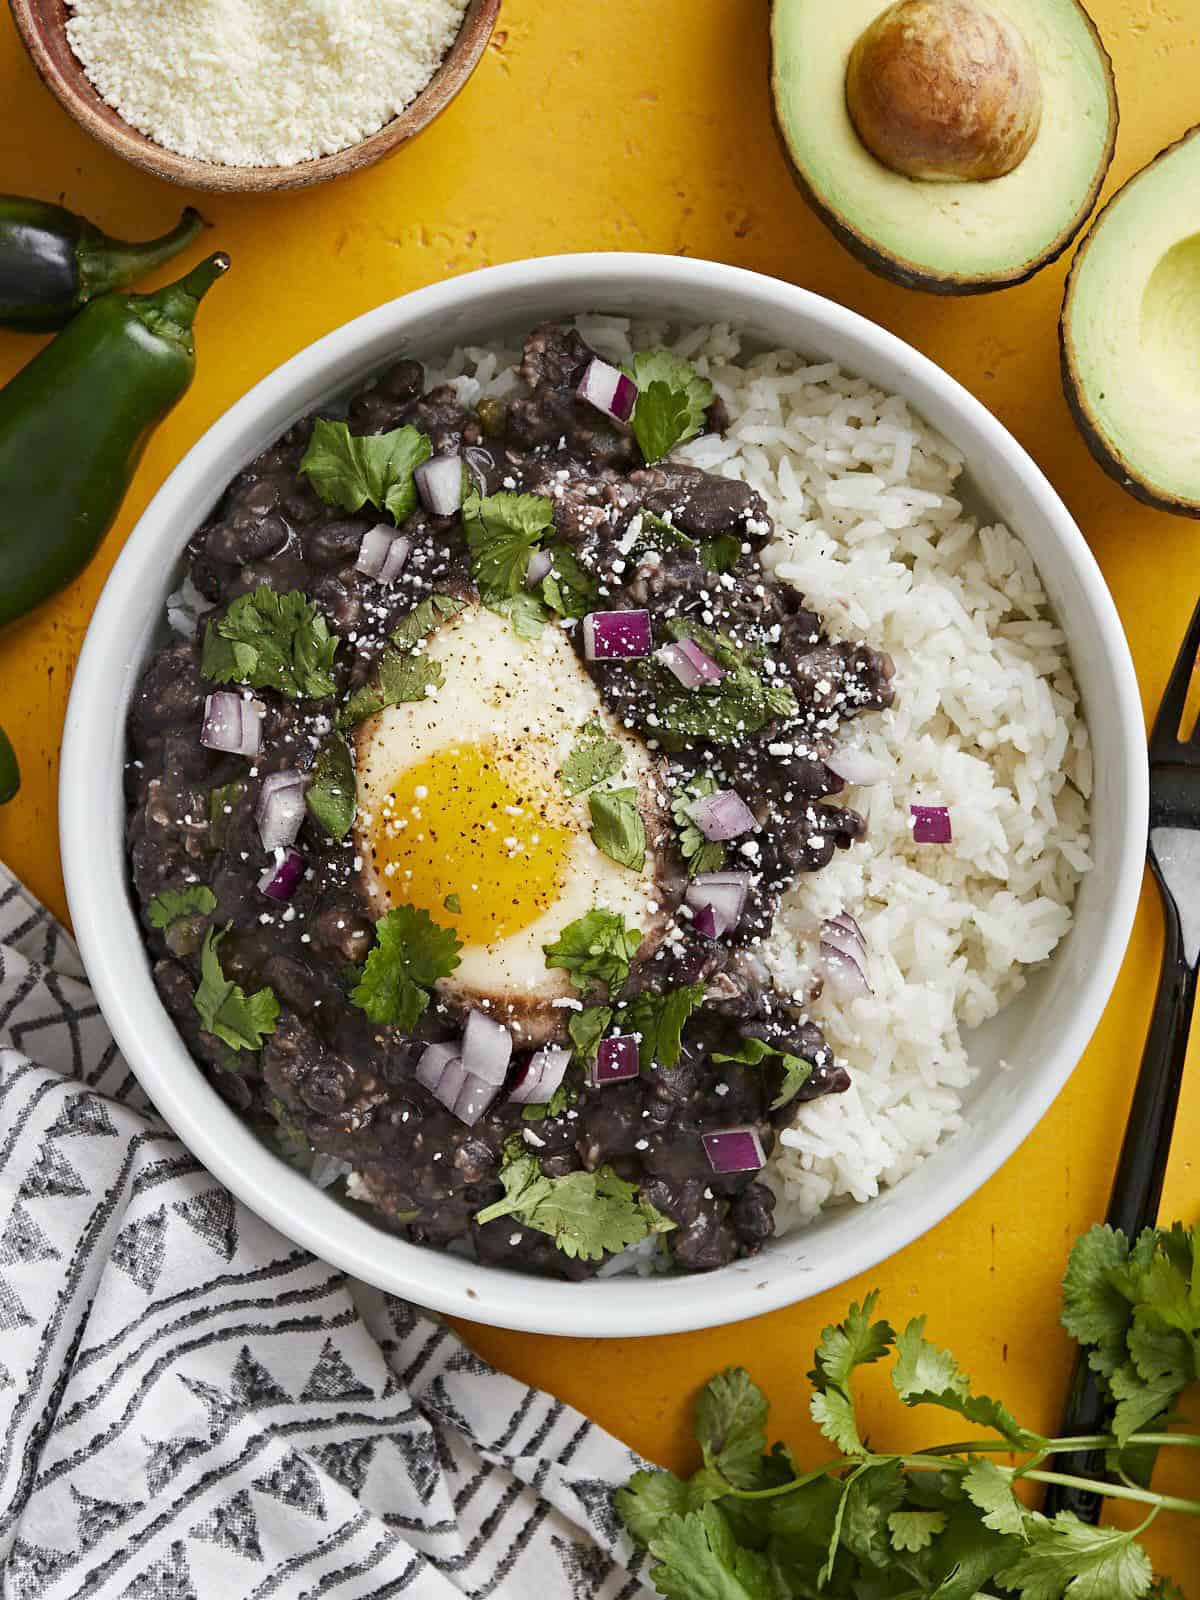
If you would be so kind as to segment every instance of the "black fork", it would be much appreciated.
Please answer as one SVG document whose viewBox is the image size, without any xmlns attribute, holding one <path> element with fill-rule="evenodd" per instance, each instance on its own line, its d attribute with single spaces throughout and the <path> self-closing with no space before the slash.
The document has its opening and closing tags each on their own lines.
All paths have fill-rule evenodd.
<svg viewBox="0 0 1200 1600">
<path fill-rule="evenodd" d="M 1200 646 L 1200 607 L 1198 603 L 1168 683 L 1150 739 L 1150 803 L 1149 862 L 1162 896 L 1166 933 L 1162 971 L 1106 1220 L 1131 1238 L 1156 1222 L 1179 1099 L 1200 963 L 1200 730 L 1180 740 L 1180 727 Z M 1084 1359 L 1079 1359 L 1062 1436 L 1086 1435 L 1107 1431 L 1110 1409 Z M 1047 1497 L 1047 1510 L 1068 1509 L 1090 1524 L 1098 1522 L 1102 1503 L 1098 1495 L 1054 1486 Z M 1073 1475 L 1105 1477 L 1104 1452 L 1081 1452 L 1058 1457 L 1057 1468 Z"/>
</svg>

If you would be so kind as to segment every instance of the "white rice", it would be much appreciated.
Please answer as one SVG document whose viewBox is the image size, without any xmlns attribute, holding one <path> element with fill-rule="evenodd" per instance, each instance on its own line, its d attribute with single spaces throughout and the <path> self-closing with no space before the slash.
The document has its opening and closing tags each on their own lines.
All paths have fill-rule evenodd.
<svg viewBox="0 0 1200 1600">
<path fill-rule="evenodd" d="M 581 333 L 605 358 L 622 362 L 636 349 L 669 345 L 710 378 L 732 417 L 725 435 L 700 437 L 677 453 L 681 459 L 751 484 L 766 500 L 778 530 L 764 560 L 821 614 L 831 636 L 862 639 L 893 656 L 898 670 L 895 708 L 844 724 L 845 742 L 860 745 L 887 765 L 889 779 L 844 797 L 867 817 L 867 837 L 819 873 L 802 876 L 786 899 L 765 955 L 780 987 L 804 995 L 819 921 L 846 909 L 867 937 L 872 994 L 838 1005 L 826 993 L 810 1010 L 853 1077 L 850 1091 L 800 1107 L 768 1167 L 781 1233 L 802 1225 L 829 1203 L 868 1200 L 904 1176 L 962 1123 L 962 1094 L 972 1080 L 963 1034 L 997 1013 L 1023 986 L 1025 968 L 1046 960 L 1070 928 L 1075 890 L 1090 861 L 1091 751 L 1066 650 L 1027 549 L 1002 525 L 980 526 L 953 496 L 962 458 L 898 397 L 787 351 L 743 355 L 739 335 L 723 324 L 675 335 L 665 326 L 595 315 L 577 319 Z M 511 392 L 516 382 L 508 354 L 469 348 L 445 363 L 465 401 Z M 909 805 L 948 806 L 954 835 L 950 846 L 914 846 Z"/>
</svg>

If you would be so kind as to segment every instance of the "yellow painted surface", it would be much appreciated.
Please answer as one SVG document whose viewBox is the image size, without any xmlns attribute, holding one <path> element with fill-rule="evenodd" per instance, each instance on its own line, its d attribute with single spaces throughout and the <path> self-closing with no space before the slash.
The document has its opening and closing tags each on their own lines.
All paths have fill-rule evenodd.
<svg viewBox="0 0 1200 1600">
<path fill-rule="evenodd" d="M 181 453 L 254 382 L 319 335 L 392 296 L 475 267 L 535 254 L 592 249 L 660 250 L 723 260 L 792 280 L 866 313 L 943 364 L 996 412 L 1039 461 L 1082 525 L 1106 573 L 1130 636 L 1147 708 L 1155 706 L 1200 585 L 1200 526 L 1141 509 L 1099 472 L 1073 429 L 1059 388 L 1054 330 L 1065 266 L 999 296 L 954 303 L 916 295 L 878 281 L 844 254 L 795 194 L 772 134 L 766 85 L 766 5 L 749 0 L 506 0 L 499 30 L 471 84 L 436 126 L 387 164 L 332 186 L 283 196 L 202 198 L 215 244 L 230 251 L 235 267 L 200 315 L 201 374 L 192 393 L 153 441 L 121 518 L 91 570 L 67 593 L 0 637 L 0 710 L 21 756 L 26 781 L 18 802 L 0 811 L 0 854 L 60 915 L 64 909 L 54 817 L 57 753 L 74 660 L 103 577 L 137 516 Z M 863 1281 L 789 1310 L 711 1333 L 643 1341 L 566 1341 L 468 1327 L 468 1335 L 488 1358 L 580 1405 L 654 1459 L 684 1465 L 687 1395 L 718 1366 L 745 1362 L 775 1399 L 777 1426 L 805 1451 L 812 1445 L 801 1378 L 820 1327 L 876 1282 L 893 1322 L 920 1311 L 978 1381 L 1036 1426 L 1053 1426 L 1067 1379 L 1069 1343 L 1056 1325 L 1058 1280 L 1070 1240 L 1103 1211 L 1157 975 L 1161 918 L 1148 892 L 1107 1017 L 1068 1089 L 1020 1153 L 954 1217 Z M 0 189 L 64 199 L 113 231 L 149 235 L 172 221 L 182 195 L 114 159 L 79 132 L 41 87 L 21 51 L 5 9 L 0 20 Z M 1116 64 L 1124 119 L 1110 189 L 1196 120 L 1200 57 L 1200 7 L 1195 0 L 1097 0 L 1093 8 Z M 1164 1210 L 1194 1221 L 1200 1213 L 1200 1073 L 1194 1073 L 1178 1127 Z M 1150 1536 L 1158 1560 L 1185 1581 L 1200 1572 L 1200 1534 L 1160 1524 Z M 0 334 L 0 382 L 34 352 L 36 341 Z M 886 1435 L 883 1391 L 871 1389 L 875 1436 L 929 1440 L 918 1421 Z"/>
</svg>

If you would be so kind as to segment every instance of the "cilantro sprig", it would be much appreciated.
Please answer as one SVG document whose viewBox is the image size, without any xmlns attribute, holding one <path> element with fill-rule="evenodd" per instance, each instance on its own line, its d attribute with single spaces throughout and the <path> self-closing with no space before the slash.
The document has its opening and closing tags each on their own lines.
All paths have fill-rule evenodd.
<svg viewBox="0 0 1200 1600">
<path fill-rule="evenodd" d="M 690 363 L 665 350 L 640 353 L 634 357 L 630 374 L 639 391 L 631 421 L 632 430 L 646 462 L 652 463 L 666 456 L 673 448 L 700 433 L 705 414 L 713 399 L 711 382 L 700 377 Z"/>
<path fill-rule="evenodd" d="M 1053 1471 L 1052 1456 L 1078 1450 L 1200 1448 L 1200 1436 L 1170 1432 L 1161 1406 L 1146 1419 L 1159 1432 L 1138 1431 L 1132 1409 L 1110 1434 L 1052 1440 L 1022 1426 L 1001 1403 L 976 1393 L 952 1356 L 925 1338 L 925 1318 L 913 1319 L 900 1334 L 876 1315 L 876 1293 L 823 1332 L 813 1363 L 811 1414 L 840 1454 L 811 1471 L 801 1470 L 780 1444 L 767 1451 L 767 1402 L 744 1370 L 722 1372 L 703 1390 L 693 1418 L 702 1463 L 688 1480 L 663 1471 L 639 1471 L 616 1496 L 616 1507 L 633 1537 L 651 1553 L 651 1579 L 669 1600 L 1066 1600 L 1182 1600 L 1182 1591 L 1154 1570 L 1137 1537 L 1163 1509 L 1200 1517 L 1200 1501 L 1162 1494 L 1131 1481 L 1094 1482 Z M 1179 1387 L 1156 1388 L 1158 1334 L 1178 1334 L 1176 1380 L 1195 1380 L 1200 1309 L 1200 1231 L 1177 1228 L 1144 1233 L 1134 1245 L 1109 1229 L 1096 1228 L 1075 1247 L 1066 1279 L 1064 1322 L 1092 1352 L 1093 1365 L 1121 1404 L 1125 1387 L 1139 1390 L 1143 1415 L 1159 1400 L 1172 1404 Z M 867 1442 L 856 1405 L 855 1378 L 862 1368 L 890 1361 L 893 1390 L 906 1406 L 934 1405 L 990 1431 L 968 1444 L 954 1443 L 913 1454 L 881 1451 Z M 1020 1483 L 1071 1485 L 1139 1505 L 1148 1512 L 1139 1528 L 1094 1527 L 1063 1511 L 1052 1519 L 1030 1508 L 1015 1492 Z"/>
<path fill-rule="evenodd" d="M 568 797 L 574 797 L 621 773 L 624 761 L 624 754 L 621 744 L 608 736 L 599 718 L 592 718 L 581 730 L 577 742 L 563 762 L 560 775 L 563 788 Z"/>
<path fill-rule="evenodd" d="M 425 910 L 402 904 L 390 910 L 376 925 L 376 943 L 369 954 L 358 983 L 349 996 L 350 1001 L 378 1025 L 394 1025 L 410 1033 L 430 1003 L 430 992 L 437 981 L 448 976 L 459 966 L 461 942 L 453 931 L 439 926 Z"/>
<path fill-rule="evenodd" d="M 590 835 L 597 849 L 619 864 L 640 873 L 645 865 L 646 847 L 646 832 L 638 801 L 638 788 L 631 786 L 617 789 L 594 790 L 589 797 L 589 808 L 592 824 Z"/>
<path fill-rule="evenodd" d="M 761 650 L 739 647 L 731 638 L 681 616 L 667 622 L 667 632 L 673 640 L 693 639 L 726 673 L 719 683 L 687 691 L 658 660 L 640 664 L 638 671 L 650 690 L 644 713 L 646 729 L 668 748 L 677 749 L 698 738 L 721 744 L 734 742 L 761 729 L 775 719 L 796 716 L 799 708 L 793 690 L 784 683 L 774 681 L 762 668 Z"/>
<path fill-rule="evenodd" d="M 338 688 L 331 675 L 338 644 L 324 617 L 300 590 L 280 593 L 264 584 L 234 600 L 220 619 L 207 623 L 200 668 L 203 676 L 219 683 L 241 683 L 257 690 L 273 689 L 291 699 L 324 698 L 335 694 Z"/>
<path fill-rule="evenodd" d="M 770 1107 L 771 1111 L 779 1109 L 791 1102 L 811 1076 L 815 1065 L 807 1059 L 779 1049 L 754 1036 L 744 1039 L 733 1053 L 714 1052 L 712 1060 L 719 1063 L 734 1062 L 757 1067 L 765 1062 L 777 1063 L 784 1070 L 780 1088 Z"/>
<path fill-rule="evenodd" d="M 210 915 L 217 907 L 217 897 L 208 885 L 194 884 L 178 889 L 164 889 L 149 902 L 148 911 L 151 924 L 155 929 L 164 931 L 182 919 L 195 916 L 202 917 Z"/>
<path fill-rule="evenodd" d="M 421 702 L 445 684 L 444 670 L 438 661 L 430 659 L 425 651 L 425 642 L 429 634 L 464 608 L 462 600 L 436 592 L 419 604 L 401 620 L 380 657 L 376 673 L 377 683 L 361 685 L 350 697 L 339 716 L 339 727 L 346 730 L 390 705 Z"/>
<path fill-rule="evenodd" d="M 544 1176 L 538 1161 L 517 1136 L 506 1141 L 499 1176 L 506 1196 L 475 1215 L 480 1226 L 505 1217 L 550 1237 L 557 1248 L 570 1258 L 597 1260 L 641 1242 L 651 1234 L 667 1232 L 675 1225 L 641 1197 L 636 1186 L 621 1179 L 608 1165 L 593 1172 L 579 1171 L 559 1177 Z"/>
<path fill-rule="evenodd" d="M 377 435 L 353 435 L 344 421 L 317 420 L 300 468 L 323 501 L 355 514 L 368 504 L 391 515 L 398 526 L 416 510 L 417 494 L 413 475 L 416 468 L 432 457 L 433 449 L 430 438 L 409 425 Z"/>
<path fill-rule="evenodd" d="M 603 908 L 595 908 L 565 927 L 554 944 L 543 946 L 547 966 L 567 970 L 576 989 L 586 994 L 600 984 L 614 994 L 623 987 L 642 940 L 641 930 L 627 927 L 622 916 Z"/>
<path fill-rule="evenodd" d="M 695 822 L 692 813 L 696 802 L 717 792 L 721 786 L 715 778 L 701 775 L 690 780 L 671 800 L 672 817 L 678 830 L 678 842 L 680 850 L 688 866 L 689 876 L 718 871 L 725 867 L 728 853 L 724 843 L 708 840 Z"/>
<path fill-rule="evenodd" d="M 210 928 L 201 949 L 201 982 L 194 996 L 193 1003 L 205 1029 L 220 1039 L 234 1051 L 261 1049 L 264 1038 L 275 1032 L 279 1015 L 279 1004 L 272 990 L 267 986 L 248 996 L 239 986 L 226 978 L 221 965 L 218 947 L 229 931 L 229 924 L 220 932 Z"/>
</svg>

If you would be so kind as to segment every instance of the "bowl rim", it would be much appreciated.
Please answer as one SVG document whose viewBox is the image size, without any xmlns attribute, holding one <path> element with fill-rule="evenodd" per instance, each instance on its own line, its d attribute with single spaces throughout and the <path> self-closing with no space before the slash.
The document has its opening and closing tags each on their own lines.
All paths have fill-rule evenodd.
<svg viewBox="0 0 1200 1600">
<path fill-rule="evenodd" d="M 425 1306 L 495 1326 L 562 1335 L 615 1337 L 685 1332 L 741 1320 L 807 1299 L 876 1266 L 933 1228 L 987 1181 L 1032 1132 L 1074 1071 L 1109 999 L 1128 941 L 1142 882 L 1148 803 L 1144 724 L 1135 672 L 1115 604 L 1083 535 L 1038 466 L 998 420 L 948 373 L 883 327 L 813 292 L 743 269 L 689 258 L 614 252 L 538 258 L 480 270 L 394 299 L 323 336 L 262 379 L 195 443 L 143 511 L 102 591 L 81 651 L 68 707 L 61 762 L 60 820 L 64 877 L 75 932 L 99 1005 L 129 1065 L 164 1119 L 215 1177 L 281 1233 L 351 1274 Z M 983 1135 L 973 1160 L 945 1172 L 937 1190 L 883 1225 L 863 1225 L 832 1261 L 793 1260 L 771 1283 L 745 1284 L 747 1293 L 716 1294 L 707 1275 L 651 1280 L 612 1278 L 584 1285 L 538 1279 L 410 1244 L 347 1210 L 271 1153 L 217 1095 L 189 1055 L 153 985 L 128 887 L 123 838 L 115 855 L 95 845 L 95 795 L 120 779 L 124 735 L 113 732 L 112 705 L 121 705 L 145 654 L 130 660 L 129 619 L 139 616 L 139 595 L 162 564 L 161 546 L 178 526 L 195 527 L 195 504 L 213 505 L 211 477 L 223 450 L 250 459 L 238 443 L 296 391 L 336 393 L 331 371 L 392 335 L 399 347 L 407 323 L 446 319 L 465 302 L 486 300 L 500 325 L 523 290 L 579 300 L 592 294 L 596 278 L 615 278 L 666 303 L 690 286 L 758 301 L 822 324 L 834 338 L 902 365 L 907 387 L 936 392 L 961 418 L 986 454 L 1033 496 L 1089 603 L 1116 680 L 1111 712 L 1122 757 L 1118 796 L 1128 829 L 1117 843 L 1105 916 L 1061 1044 L 1042 1064 L 1018 1104 Z"/>
<path fill-rule="evenodd" d="M 345 149 L 304 162 L 266 167 L 235 166 L 199 160 L 169 149 L 133 127 L 115 107 L 107 106 L 118 120 L 112 123 L 96 109 L 85 92 L 61 69 L 42 37 L 37 0 L 8 0 L 17 32 L 40 78 L 67 114 L 93 139 L 137 167 L 176 184 L 207 192 L 276 192 L 313 186 L 367 168 L 389 156 L 435 121 L 470 80 L 494 32 L 502 0 L 469 0 L 457 35 L 428 82 L 403 109 L 373 133 Z M 79 75 L 92 87 L 80 62 Z"/>
</svg>

